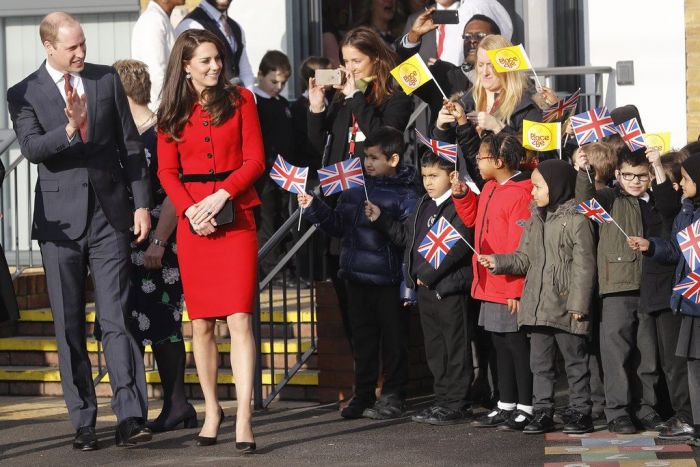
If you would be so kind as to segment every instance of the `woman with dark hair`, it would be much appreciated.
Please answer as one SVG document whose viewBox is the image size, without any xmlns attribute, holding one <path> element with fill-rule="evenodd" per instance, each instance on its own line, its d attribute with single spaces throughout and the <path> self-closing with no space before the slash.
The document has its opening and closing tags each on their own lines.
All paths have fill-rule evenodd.
<svg viewBox="0 0 700 467">
<path fill-rule="evenodd" d="M 255 346 L 252 328 L 252 315 L 256 290 L 257 244 L 253 208 L 260 204 L 253 185 L 265 170 L 263 145 L 255 102 L 251 91 L 228 83 L 222 69 L 223 45 L 216 36 L 206 30 L 188 30 L 177 38 L 168 64 L 158 117 L 158 175 L 165 190 L 174 205 L 178 220 L 177 233 L 178 253 L 187 310 L 192 321 L 195 364 L 205 400 L 206 416 L 202 429 L 197 437 L 197 446 L 214 445 L 224 416 L 217 397 L 217 368 L 219 359 L 214 331 L 217 318 L 226 319 L 232 340 L 231 362 L 236 384 L 237 411 L 236 422 L 236 448 L 244 452 L 255 451 L 251 422 L 251 402 L 255 362 Z"/>
</svg>

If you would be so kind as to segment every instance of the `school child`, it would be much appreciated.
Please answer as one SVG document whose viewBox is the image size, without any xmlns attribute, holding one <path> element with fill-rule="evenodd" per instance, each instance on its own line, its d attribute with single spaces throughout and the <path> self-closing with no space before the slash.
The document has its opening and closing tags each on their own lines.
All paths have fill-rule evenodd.
<svg viewBox="0 0 700 467">
<path fill-rule="evenodd" d="M 642 254 L 630 248 L 622 228 L 627 235 L 643 237 L 643 232 L 658 224 L 660 214 L 655 208 L 653 195 L 648 191 L 651 178 L 648 162 L 643 151 L 630 152 L 625 146 L 618 153 L 618 167 L 615 173 L 618 184 L 615 188 L 596 189 L 589 179 L 585 169 L 589 164 L 585 154 L 579 154 L 579 170 L 576 187 L 576 199 L 578 203 L 595 198 L 617 223 L 600 224 L 597 261 L 599 294 L 602 298 L 600 341 L 606 401 L 605 413 L 609 431 L 614 433 L 631 434 L 637 432 L 637 425 L 648 430 L 663 429 L 663 421 L 654 409 L 656 402 L 655 386 L 658 376 L 655 366 L 657 355 L 653 320 L 640 293 L 649 294 L 642 286 Z"/>
<path fill-rule="evenodd" d="M 413 215 L 403 224 L 386 214 L 372 202 L 367 202 L 366 215 L 382 231 L 386 233 L 395 245 L 404 248 L 404 277 L 409 287 L 417 291 L 417 299 L 424 339 L 426 359 L 434 379 L 435 400 L 431 406 L 412 417 L 412 421 L 437 425 L 448 425 L 472 421 L 472 412 L 467 396 L 472 378 L 472 352 L 467 320 L 469 303 L 467 283 L 472 279 L 470 263 L 471 251 L 465 242 L 460 240 L 449 250 L 436 269 L 417 249 L 432 227 L 443 218 L 449 222 L 467 242 L 473 243 L 472 229 L 467 229 L 457 215 L 451 196 L 451 185 L 450 176 L 455 170 L 454 164 L 428 151 L 421 157 L 421 176 L 426 193 L 419 201 Z"/>
<path fill-rule="evenodd" d="M 660 367 L 665 377 L 668 400 L 664 396 L 664 408 L 669 409 L 669 403 L 674 414 L 660 431 L 660 438 L 669 439 L 688 436 L 693 433 L 692 413 L 688 385 L 687 367 L 685 358 L 677 357 L 675 353 L 682 321 L 681 315 L 673 313 L 670 307 L 672 289 L 675 284 L 675 270 L 676 264 L 658 260 L 651 256 L 652 250 L 643 251 L 638 244 L 648 245 L 643 239 L 632 236 L 628 242 L 633 249 L 644 253 L 640 298 L 651 317 L 656 336 Z M 675 156 L 671 154 L 661 156 L 657 150 L 647 149 L 647 155 L 655 174 L 655 179 L 652 184 L 656 210 L 662 216 L 645 231 L 646 238 L 657 238 L 664 241 L 675 242 L 675 235 L 672 235 L 673 221 L 681 207 L 681 195 L 674 187 L 673 180 L 679 181 L 680 164 L 674 163 Z M 646 367 L 653 371 L 656 362 L 647 362 Z"/>
<path fill-rule="evenodd" d="M 554 388 L 556 380 L 556 353 L 557 347 L 564 358 L 569 386 L 570 408 L 563 431 L 567 433 L 585 433 L 593 430 L 586 340 L 590 330 L 589 312 L 595 283 L 595 241 L 592 223 L 577 212 L 574 197 L 576 171 L 569 163 L 561 160 L 548 160 L 540 162 L 532 177 L 534 202 L 531 206 L 532 215 L 526 226 L 517 251 L 509 254 L 481 255 L 478 262 L 495 274 L 527 275 L 517 318 L 519 326 L 530 332 L 530 366 L 533 374 L 534 414 L 532 422 L 523 429 L 525 434 L 540 434 L 554 429 Z"/>
<path fill-rule="evenodd" d="M 281 94 L 291 73 L 291 66 L 286 55 L 280 51 L 270 50 L 261 59 L 257 76 L 257 83 L 254 90 L 265 152 L 266 172 L 256 183 L 256 189 L 262 203 L 256 210 L 256 224 L 258 232 L 258 242 L 261 247 L 266 243 L 289 215 L 289 195 L 267 176 L 278 154 L 291 163 L 295 163 L 294 133 L 289 103 Z M 279 248 L 266 257 L 260 264 L 262 278 L 278 263 L 281 256 Z"/>
<path fill-rule="evenodd" d="M 518 138 L 503 132 L 497 134 L 483 132 L 476 162 L 481 178 L 487 181 L 478 197 L 453 176 L 453 198 L 458 214 L 467 227 L 475 227 L 475 250 L 481 255 L 511 253 L 517 249 L 525 225 L 530 216 L 529 208 L 532 186 L 529 175 L 517 170 L 525 152 Z M 493 411 L 473 422 L 477 427 L 494 427 L 501 426 L 520 431 L 532 421 L 532 375 L 529 362 L 530 349 L 526 333 L 518 328 L 517 315 L 524 280 L 522 276 L 504 275 L 493 275 L 473 257 L 474 276 L 471 291 L 472 297 L 482 301 L 479 318 L 479 325 L 490 331 L 496 355 L 500 399 Z"/>
<path fill-rule="evenodd" d="M 592 178 L 595 177 L 594 181 L 596 189 L 601 189 L 610 186 L 615 179 L 615 171 L 617 167 L 617 154 L 611 145 L 601 142 L 593 142 L 578 148 L 574 151 L 572 161 L 575 167 L 578 171 L 578 158 L 579 154 L 585 154 L 589 163 L 593 169 L 590 173 Z"/>
<path fill-rule="evenodd" d="M 397 246 L 365 216 L 366 192 L 361 186 L 343 192 L 338 199 L 335 209 L 331 209 L 324 201 L 306 193 L 297 195 L 299 204 L 304 210 L 304 217 L 330 235 L 341 238 L 340 257 L 338 275 L 345 283 L 348 293 L 349 318 L 352 336 L 355 379 L 354 398 L 342 411 L 340 416 L 350 419 L 364 417 L 379 419 L 395 418 L 404 415 L 408 367 L 407 349 L 408 335 L 408 313 L 401 308 L 399 288 L 403 279 L 402 268 L 403 248 Z M 390 127 L 381 127 L 369 135 L 364 146 L 364 163 L 367 197 L 390 219 L 403 223 L 412 213 L 418 197 L 415 182 L 415 169 L 400 164 L 404 148 L 403 133 Z M 381 397 L 376 403 L 375 390 L 379 375 L 379 361 L 381 355 L 384 380 Z"/>
</svg>

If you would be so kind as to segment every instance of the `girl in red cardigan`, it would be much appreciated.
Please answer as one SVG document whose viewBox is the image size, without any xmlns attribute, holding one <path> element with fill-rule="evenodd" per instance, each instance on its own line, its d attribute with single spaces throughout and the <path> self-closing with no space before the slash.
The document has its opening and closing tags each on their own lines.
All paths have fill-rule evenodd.
<svg viewBox="0 0 700 467">
<path fill-rule="evenodd" d="M 495 134 L 484 131 L 476 160 L 481 177 L 487 181 L 478 197 L 454 176 L 453 181 L 453 196 L 458 215 L 467 227 L 474 227 L 477 252 L 482 255 L 512 253 L 517 249 L 526 222 L 529 218 L 532 186 L 529 175 L 518 170 L 524 151 L 517 137 L 503 133 Z M 524 280 L 523 276 L 493 275 L 482 266 L 476 254 L 472 259 L 474 275 L 471 291 L 473 297 L 482 301 L 479 319 L 479 325 L 490 331 L 497 359 L 498 386 L 500 397 L 496 409 L 473 423 L 480 427 L 492 427 L 501 426 L 520 431 L 532 420 L 532 375 L 529 362 L 529 343 L 526 334 L 518 329 L 517 314 Z"/>
</svg>

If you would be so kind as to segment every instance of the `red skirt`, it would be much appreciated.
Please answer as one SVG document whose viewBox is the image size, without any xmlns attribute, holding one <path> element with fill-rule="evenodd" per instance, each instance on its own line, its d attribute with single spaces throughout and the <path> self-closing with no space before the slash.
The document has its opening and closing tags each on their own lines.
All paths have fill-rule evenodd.
<svg viewBox="0 0 700 467">
<path fill-rule="evenodd" d="M 235 313 L 252 313 L 254 309 L 254 300 L 257 289 L 257 261 L 258 247 L 253 209 L 236 210 L 236 219 L 232 225 L 218 228 L 216 232 L 209 236 L 199 236 L 191 232 L 188 219 L 184 216 L 179 221 L 177 228 L 177 242 L 178 256 L 186 306 L 190 319 L 207 318 L 223 318 Z"/>
</svg>

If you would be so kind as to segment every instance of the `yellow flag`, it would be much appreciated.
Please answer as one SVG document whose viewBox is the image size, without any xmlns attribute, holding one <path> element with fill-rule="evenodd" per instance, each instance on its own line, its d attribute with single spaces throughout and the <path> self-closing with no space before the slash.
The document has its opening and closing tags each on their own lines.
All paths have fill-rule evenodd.
<svg viewBox="0 0 700 467">
<path fill-rule="evenodd" d="M 670 142 L 671 136 L 670 132 L 660 132 L 658 133 L 649 133 L 643 134 L 644 139 L 646 144 L 648 148 L 652 148 L 658 150 L 661 155 L 665 154 L 671 151 L 671 146 Z"/>
<path fill-rule="evenodd" d="M 421 86 L 427 82 L 434 79 L 432 74 L 419 54 L 415 54 L 390 71 L 392 75 L 400 85 L 405 93 L 409 95 Z"/>
<path fill-rule="evenodd" d="M 530 62 L 523 46 L 521 44 L 514 46 L 491 50 L 487 51 L 496 72 L 508 72 L 531 69 Z"/>
<path fill-rule="evenodd" d="M 543 123 L 525 120 L 523 122 L 523 147 L 537 151 L 545 151 L 556 150 L 560 148 L 560 122 L 550 123 Z"/>
</svg>

